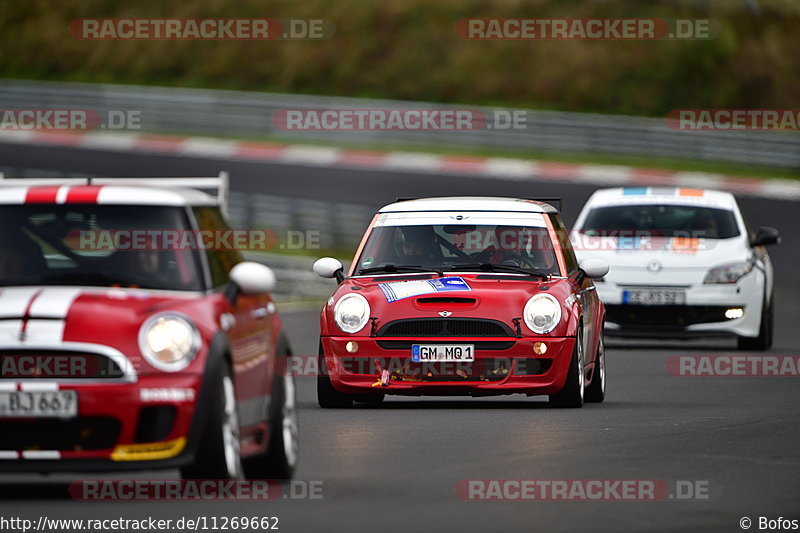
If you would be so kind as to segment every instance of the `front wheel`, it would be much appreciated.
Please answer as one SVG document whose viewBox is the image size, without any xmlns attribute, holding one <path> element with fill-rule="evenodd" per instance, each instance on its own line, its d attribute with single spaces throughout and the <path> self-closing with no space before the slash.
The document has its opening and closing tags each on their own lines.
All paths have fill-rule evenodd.
<svg viewBox="0 0 800 533">
<path fill-rule="evenodd" d="M 586 402 L 595 403 L 603 402 L 605 397 L 606 381 L 606 357 L 604 349 L 604 337 L 602 333 L 598 342 L 597 354 L 595 360 L 594 370 L 591 383 L 586 389 L 584 398 Z"/>
<path fill-rule="evenodd" d="M 297 464 L 298 450 L 298 423 L 295 382 L 293 376 L 283 375 L 276 375 L 273 384 L 269 423 L 269 446 L 266 453 L 245 461 L 245 471 L 249 479 L 291 479 Z"/>
<path fill-rule="evenodd" d="M 551 406 L 567 408 L 578 408 L 582 407 L 584 400 L 584 360 L 583 356 L 582 329 L 579 329 L 576 337 L 575 348 L 574 348 L 566 381 L 562 390 L 555 394 L 549 396 L 549 402 Z"/>
<path fill-rule="evenodd" d="M 774 319 L 774 295 L 767 305 L 765 296 L 765 304 L 762 311 L 758 336 L 754 338 L 748 337 L 739 337 L 737 340 L 737 349 L 742 350 L 761 351 L 769 349 L 772 345 L 773 341 Z"/>
<path fill-rule="evenodd" d="M 214 399 L 207 417 L 207 422 L 198 448 L 195 462 L 181 469 L 181 474 L 184 479 L 242 479 L 244 475 L 240 452 L 240 437 L 235 394 L 232 376 L 228 363 L 224 361 L 222 371 L 214 386 Z"/>
<path fill-rule="evenodd" d="M 379 404 L 383 402 L 385 398 L 385 394 L 379 393 L 374 394 L 362 394 L 354 395 L 353 400 L 358 403 L 371 404 Z"/>
<path fill-rule="evenodd" d="M 353 397 L 341 393 L 334 388 L 327 373 L 327 369 L 322 344 L 320 342 L 319 350 L 317 388 L 317 393 L 318 403 L 321 408 L 347 408 L 353 406 Z"/>
</svg>

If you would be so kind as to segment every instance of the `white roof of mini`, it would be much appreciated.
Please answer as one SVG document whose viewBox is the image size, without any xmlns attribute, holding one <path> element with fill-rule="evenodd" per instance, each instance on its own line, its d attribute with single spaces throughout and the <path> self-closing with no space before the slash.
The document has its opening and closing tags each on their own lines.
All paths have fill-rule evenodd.
<svg viewBox="0 0 800 533">
<path fill-rule="evenodd" d="M 415 199 L 396 202 L 380 208 L 379 213 L 416 212 L 431 212 L 442 211 L 446 212 L 461 211 L 516 212 L 539 213 L 558 213 L 557 209 L 550 204 L 538 201 L 515 198 L 489 197 L 447 197 Z"/>
<path fill-rule="evenodd" d="M 659 187 L 631 187 L 602 189 L 595 191 L 588 202 L 592 205 L 648 204 L 672 204 L 683 205 L 688 204 L 731 209 L 735 209 L 737 205 L 734 195 L 728 192 L 706 189 L 671 187 Z"/>
</svg>

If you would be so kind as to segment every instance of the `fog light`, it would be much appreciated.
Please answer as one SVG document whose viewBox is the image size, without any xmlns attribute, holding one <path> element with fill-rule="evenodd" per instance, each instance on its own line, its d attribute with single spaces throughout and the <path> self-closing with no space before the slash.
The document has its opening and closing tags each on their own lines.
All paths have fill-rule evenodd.
<svg viewBox="0 0 800 533">
<path fill-rule="evenodd" d="M 547 345 L 543 342 L 535 342 L 533 346 L 533 349 L 534 353 L 538 355 L 542 355 L 546 353 L 547 349 Z"/>
<path fill-rule="evenodd" d="M 728 319 L 737 319 L 742 317 L 744 313 L 743 308 L 736 307 L 738 308 L 730 308 L 725 311 L 725 317 Z"/>
<path fill-rule="evenodd" d="M 358 346 L 357 342 L 353 341 L 348 341 L 346 345 L 346 349 L 348 353 L 353 353 L 357 352 L 358 348 Z"/>
</svg>

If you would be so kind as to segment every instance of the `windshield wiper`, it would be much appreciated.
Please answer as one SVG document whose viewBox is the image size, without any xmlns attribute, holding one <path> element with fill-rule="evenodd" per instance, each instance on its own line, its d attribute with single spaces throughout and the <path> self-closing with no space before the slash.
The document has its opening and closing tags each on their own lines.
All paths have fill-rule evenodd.
<svg viewBox="0 0 800 533">
<path fill-rule="evenodd" d="M 475 269 L 498 272 L 508 272 L 524 274 L 541 278 L 542 279 L 548 279 L 549 275 L 541 272 L 529 270 L 519 267 L 489 263 L 466 263 L 464 264 L 453 264 L 450 268 L 451 270 L 462 269 L 466 269 L 470 270 Z"/>
<path fill-rule="evenodd" d="M 443 277 L 443 271 L 438 269 L 426 268 L 419 265 L 405 265 L 387 264 L 385 265 L 361 269 L 358 271 L 359 275 L 382 272 L 390 273 L 411 272 L 419 272 L 424 273 L 435 272 L 439 277 Z"/>
</svg>

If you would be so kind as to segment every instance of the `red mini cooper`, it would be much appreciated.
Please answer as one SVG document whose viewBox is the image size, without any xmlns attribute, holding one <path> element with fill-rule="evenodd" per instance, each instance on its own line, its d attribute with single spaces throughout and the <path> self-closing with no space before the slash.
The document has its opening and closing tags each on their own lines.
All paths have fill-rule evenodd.
<svg viewBox="0 0 800 533">
<path fill-rule="evenodd" d="M 387 395 L 494 395 L 507 394 L 548 395 L 551 405 L 580 408 L 585 401 L 602 402 L 605 394 L 605 359 L 603 343 L 604 307 L 598 298 L 592 279 L 607 274 L 608 264 L 595 259 L 578 264 L 556 207 L 543 201 L 480 197 L 454 197 L 400 201 L 382 208 L 370 223 L 347 274 L 338 260 L 324 257 L 316 262 L 313 270 L 321 277 L 336 278 L 340 285 L 321 312 L 320 369 L 317 398 L 321 407 L 346 407 L 355 402 L 380 402 Z"/>
<path fill-rule="evenodd" d="M 0 422 L 0 471 L 116 471 L 130 469 L 179 468 L 185 478 L 283 478 L 291 476 L 298 455 L 294 381 L 277 370 L 277 357 L 290 354 L 280 317 L 270 294 L 276 277 L 265 265 L 243 261 L 238 250 L 198 246 L 197 236 L 211 237 L 228 228 L 217 198 L 193 188 L 216 188 L 224 198 L 227 178 L 82 180 L 0 180 Z"/>
</svg>

